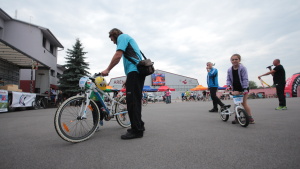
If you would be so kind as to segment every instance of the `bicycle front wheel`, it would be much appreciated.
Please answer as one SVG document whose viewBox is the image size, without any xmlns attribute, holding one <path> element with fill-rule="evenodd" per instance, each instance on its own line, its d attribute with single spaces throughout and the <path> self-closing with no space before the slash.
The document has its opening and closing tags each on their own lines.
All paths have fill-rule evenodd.
<svg viewBox="0 0 300 169">
<path fill-rule="evenodd" d="M 120 103 L 116 103 L 115 110 L 116 113 L 124 112 L 126 113 L 123 113 L 116 115 L 117 123 L 118 121 L 119 125 L 125 128 L 130 127 L 131 125 L 131 124 L 128 113 L 127 108 L 126 98 L 125 96 L 121 98 L 120 98 L 118 102 Z"/>
<path fill-rule="evenodd" d="M 82 112 L 86 106 L 86 98 L 82 96 L 75 96 L 68 99 L 64 102 L 62 104 L 57 110 L 55 115 L 54 122 L 56 131 L 60 137 L 66 141 L 75 143 L 84 141 L 90 138 L 95 132 L 97 128 L 100 118 L 99 110 L 95 102 L 92 99 L 86 109 L 86 116 L 82 116 Z"/>
<path fill-rule="evenodd" d="M 240 117 L 238 118 L 237 119 L 239 123 L 242 127 L 247 127 L 249 124 L 249 117 L 247 113 L 244 109 L 238 109 L 238 113 Z"/>
</svg>

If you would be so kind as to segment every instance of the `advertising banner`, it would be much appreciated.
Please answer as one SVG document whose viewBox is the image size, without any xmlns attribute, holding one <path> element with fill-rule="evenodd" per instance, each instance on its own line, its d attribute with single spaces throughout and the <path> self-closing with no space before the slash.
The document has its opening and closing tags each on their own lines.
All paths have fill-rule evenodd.
<svg viewBox="0 0 300 169">
<path fill-rule="evenodd" d="M 0 112 L 6 112 L 8 111 L 7 106 L 8 108 L 8 91 L 4 90 L 0 90 Z"/>
<path fill-rule="evenodd" d="M 155 74 L 153 74 L 151 75 L 152 79 L 152 86 L 164 86 L 165 84 L 165 74 L 157 73 Z"/>
<path fill-rule="evenodd" d="M 12 92 L 12 99 L 13 97 L 11 107 L 32 107 L 32 102 L 34 102 L 36 97 L 36 94 L 30 93 L 14 92 Z"/>
</svg>

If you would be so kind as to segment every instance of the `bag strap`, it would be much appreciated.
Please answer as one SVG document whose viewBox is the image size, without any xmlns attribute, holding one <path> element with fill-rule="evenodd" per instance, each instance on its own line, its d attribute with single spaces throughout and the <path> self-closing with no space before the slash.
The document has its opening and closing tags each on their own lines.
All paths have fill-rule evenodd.
<svg viewBox="0 0 300 169">
<path fill-rule="evenodd" d="M 141 50 L 140 51 L 145 60 L 147 59 Z"/>
<path fill-rule="evenodd" d="M 132 59 L 131 58 L 124 55 L 124 57 L 134 64 L 137 65 L 135 64 L 139 64 L 137 63 Z M 140 51 L 145 60 L 147 59 L 143 53 L 141 52 L 143 51 Z"/>
</svg>

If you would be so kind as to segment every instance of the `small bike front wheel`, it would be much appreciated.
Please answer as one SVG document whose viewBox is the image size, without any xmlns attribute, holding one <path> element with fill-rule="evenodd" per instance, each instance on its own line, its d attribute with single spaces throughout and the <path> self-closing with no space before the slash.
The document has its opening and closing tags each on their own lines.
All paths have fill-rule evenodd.
<svg viewBox="0 0 300 169">
<path fill-rule="evenodd" d="M 249 117 L 247 113 L 244 109 L 238 109 L 238 113 L 240 117 L 238 118 L 237 119 L 239 123 L 242 127 L 247 127 L 249 124 Z"/>
<path fill-rule="evenodd" d="M 229 116 L 230 115 L 226 114 L 223 113 L 227 113 L 226 109 L 223 109 L 222 107 L 220 114 L 220 119 L 221 117 L 222 121 L 226 122 L 227 120 L 228 122 Z"/>
<path fill-rule="evenodd" d="M 86 109 L 86 116 L 82 116 L 82 112 L 86 106 L 86 98 L 82 96 L 75 96 L 68 99 L 64 102 L 62 104 L 56 111 L 54 121 L 55 129 L 59 136 L 66 141 L 74 143 L 81 142 L 86 140 L 90 138 L 95 132 L 97 128 L 100 118 L 99 110 L 96 104 L 92 99 Z"/>
<path fill-rule="evenodd" d="M 115 109 L 115 113 L 118 113 L 123 112 L 123 113 L 116 115 L 117 123 L 118 121 L 119 125 L 125 128 L 130 127 L 131 125 L 131 124 L 128 113 L 127 108 L 126 97 L 124 96 L 120 98 L 118 102 L 120 103 L 116 103 Z"/>
</svg>

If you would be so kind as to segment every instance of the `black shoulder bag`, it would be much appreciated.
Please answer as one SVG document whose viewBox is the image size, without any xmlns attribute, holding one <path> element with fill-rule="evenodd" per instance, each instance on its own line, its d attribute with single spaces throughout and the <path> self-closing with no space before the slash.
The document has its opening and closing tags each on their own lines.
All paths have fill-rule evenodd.
<svg viewBox="0 0 300 169">
<path fill-rule="evenodd" d="M 141 75 L 146 76 L 153 74 L 155 70 L 153 64 L 155 63 L 151 61 L 152 60 L 146 58 L 142 52 L 140 51 L 142 55 L 144 58 L 144 60 L 142 60 L 137 63 L 132 59 L 131 58 L 124 55 L 124 57 L 134 64 L 136 65 L 138 70 Z"/>
</svg>

